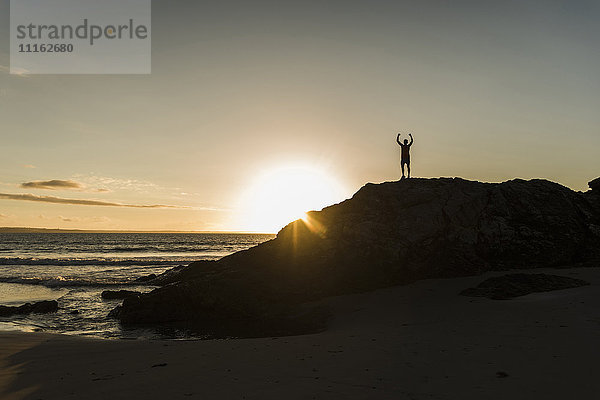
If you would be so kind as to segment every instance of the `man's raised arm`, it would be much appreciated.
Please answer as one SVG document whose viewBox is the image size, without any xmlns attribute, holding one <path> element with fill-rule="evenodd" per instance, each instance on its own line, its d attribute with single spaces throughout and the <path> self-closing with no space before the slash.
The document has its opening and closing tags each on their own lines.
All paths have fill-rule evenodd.
<svg viewBox="0 0 600 400">
<path fill-rule="evenodd" d="M 409 145 L 410 146 L 413 144 L 414 140 L 412 136 L 413 135 L 409 133 L 410 139 L 411 139 Z"/>
<path fill-rule="evenodd" d="M 398 133 L 396 140 L 399 145 L 403 145 L 402 144 L 400 140 L 400 135 L 402 134 Z"/>
</svg>

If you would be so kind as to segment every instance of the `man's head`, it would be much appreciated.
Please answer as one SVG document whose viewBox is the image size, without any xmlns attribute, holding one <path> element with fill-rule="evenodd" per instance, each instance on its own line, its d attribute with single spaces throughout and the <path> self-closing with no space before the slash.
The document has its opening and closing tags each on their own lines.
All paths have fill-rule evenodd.
<svg viewBox="0 0 600 400">
<path fill-rule="evenodd" d="M 406 146 L 408 143 L 408 139 L 404 139 L 404 141 L 403 141 Z"/>
</svg>

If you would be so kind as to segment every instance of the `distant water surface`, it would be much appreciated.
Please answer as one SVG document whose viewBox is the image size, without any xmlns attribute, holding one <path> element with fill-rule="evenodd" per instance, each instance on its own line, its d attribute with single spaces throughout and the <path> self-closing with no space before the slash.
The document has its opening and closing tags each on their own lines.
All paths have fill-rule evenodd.
<svg viewBox="0 0 600 400">
<path fill-rule="evenodd" d="M 0 305 L 20 305 L 24 303 L 42 300 L 58 300 L 60 309 L 57 313 L 0 318 L 0 330 L 35 330 L 96 336 L 108 338 L 131 337 L 161 337 L 166 333 L 149 330 L 123 330 L 115 320 L 105 318 L 109 311 L 118 305 L 121 301 L 103 301 L 100 296 L 101 291 L 108 289 L 114 290 L 125 289 L 146 292 L 154 288 L 131 283 L 135 279 L 152 273 L 159 274 L 172 267 L 198 260 L 218 259 L 226 255 L 255 246 L 274 237 L 268 234 L 190 233 L 0 233 Z M 169 332 L 169 336 L 186 336 L 186 332 Z"/>
</svg>

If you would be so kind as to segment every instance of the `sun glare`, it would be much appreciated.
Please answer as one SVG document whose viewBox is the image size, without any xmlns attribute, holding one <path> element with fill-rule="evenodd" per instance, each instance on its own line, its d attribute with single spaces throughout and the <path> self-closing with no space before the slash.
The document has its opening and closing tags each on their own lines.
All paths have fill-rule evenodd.
<svg viewBox="0 0 600 400">
<path fill-rule="evenodd" d="M 241 220 L 245 230 L 261 232 L 276 232 L 288 223 L 300 218 L 304 218 L 307 211 L 319 210 L 326 206 L 336 203 L 344 199 L 345 193 L 338 181 L 322 171 L 314 168 L 299 166 L 291 166 L 271 170 L 263 174 L 252 184 L 243 200 Z"/>
</svg>

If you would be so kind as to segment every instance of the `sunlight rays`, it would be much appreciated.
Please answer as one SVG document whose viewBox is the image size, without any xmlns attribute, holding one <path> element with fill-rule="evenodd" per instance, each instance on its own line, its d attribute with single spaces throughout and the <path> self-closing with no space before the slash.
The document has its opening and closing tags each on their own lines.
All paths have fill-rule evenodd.
<svg viewBox="0 0 600 400">
<path fill-rule="evenodd" d="M 306 213 L 312 210 L 317 210 L 340 201 L 344 198 L 345 192 L 338 181 L 322 170 L 308 166 L 298 165 L 275 168 L 264 173 L 251 185 L 242 200 L 240 222 L 245 230 L 264 232 L 276 232 L 291 221 L 301 219 L 318 231 L 320 229 L 316 221 L 312 221 Z"/>
</svg>

